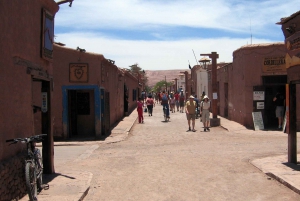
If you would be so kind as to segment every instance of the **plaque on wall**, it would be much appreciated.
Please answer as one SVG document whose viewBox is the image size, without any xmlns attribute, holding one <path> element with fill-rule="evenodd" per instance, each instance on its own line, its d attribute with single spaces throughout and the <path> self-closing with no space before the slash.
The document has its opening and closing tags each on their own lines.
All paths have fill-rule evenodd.
<svg viewBox="0 0 300 201">
<path fill-rule="evenodd" d="M 88 82 L 88 64 L 82 63 L 73 63 L 69 64 L 69 78 L 70 82 L 80 82 L 80 83 L 84 82 Z"/>
</svg>

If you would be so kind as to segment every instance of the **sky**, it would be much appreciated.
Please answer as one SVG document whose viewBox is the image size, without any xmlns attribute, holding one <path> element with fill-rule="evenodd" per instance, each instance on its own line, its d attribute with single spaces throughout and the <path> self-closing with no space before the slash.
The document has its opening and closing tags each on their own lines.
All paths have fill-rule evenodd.
<svg viewBox="0 0 300 201">
<path fill-rule="evenodd" d="M 187 69 L 189 64 L 194 67 L 203 56 L 199 55 L 214 52 L 219 54 L 218 62 L 232 62 L 232 52 L 245 45 L 263 43 L 284 42 L 284 37 L 281 30 L 281 26 L 276 24 L 281 18 L 289 16 L 298 11 L 299 0 L 284 1 L 280 0 L 104 0 L 74 0 L 71 8 L 68 3 L 61 4 L 58 12 L 55 17 L 55 42 L 65 43 L 67 47 L 75 49 L 79 47 L 84 49 L 88 52 L 102 54 L 105 58 L 113 60 L 118 67 L 125 68 L 137 63 L 143 70 L 158 70 Z"/>
</svg>

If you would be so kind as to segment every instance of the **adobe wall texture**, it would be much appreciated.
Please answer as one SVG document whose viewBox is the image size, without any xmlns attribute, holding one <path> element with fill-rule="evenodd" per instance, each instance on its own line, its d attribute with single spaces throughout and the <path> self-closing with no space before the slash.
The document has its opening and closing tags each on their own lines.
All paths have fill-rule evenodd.
<svg viewBox="0 0 300 201">
<path fill-rule="evenodd" d="M 217 70 L 218 93 L 218 111 L 219 115 L 224 117 L 226 116 L 225 112 L 225 108 L 229 106 L 225 104 L 228 103 L 228 95 L 229 91 L 228 90 L 226 95 L 225 86 L 227 83 L 227 86 L 230 81 L 229 82 L 228 75 L 229 69 L 231 69 L 232 68 L 232 64 L 229 64 Z"/>
<path fill-rule="evenodd" d="M 103 55 L 99 54 L 85 52 L 81 52 L 77 50 L 57 45 L 54 45 L 54 71 L 53 75 L 54 79 L 53 106 L 52 105 L 53 111 L 52 113 L 54 121 L 53 123 L 54 135 L 57 138 L 68 138 L 67 133 L 64 133 L 62 116 L 63 108 L 62 100 L 63 100 L 62 86 L 88 86 L 92 85 L 102 88 L 109 93 L 110 101 L 109 99 L 110 113 L 110 126 L 114 125 L 119 120 L 124 117 L 124 84 L 126 84 L 129 89 L 129 111 L 131 111 L 135 108 L 135 104 L 132 98 L 133 94 L 132 90 L 137 88 L 138 84 L 137 80 L 133 75 L 129 75 L 109 61 L 110 60 L 105 59 Z M 79 63 L 88 64 L 88 82 L 70 82 L 70 73 L 69 64 L 71 63 Z"/>
<path fill-rule="evenodd" d="M 271 44 L 264 44 L 250 45 L 244 46 L 237 50 L 233 52 L 233 61 L 232 68 L 228 71 L 229 89 L 229 119 L 237 122 L 249 128 L 253 128 L 252 112 L 253 110 L 253 86 L 263 85 L 262 80 L 262 75 L 270 75 L 270 73 L 263 72 L 263 64 L 264 58 L 269 57 L 284 56 L 285 52 L 284 43 L 273 43 Z M 276 72 L 271 75 L 286 75 L 286 72 Z"/>
<path fill-rule="evenodd" d="M 24 169 L 24 157 L 18 155 L 26 145 L 22 144 L 17 144 L 9 147 L 5 140 L 13 138 L 29 136 L 35 133 L 34 129 L 32 101 L 33 97 L 32 79 L 30 73 L 28 74 L 28 68 L 38 68 L 43 71 L 52 72 L 52 64 L 42 59 L 40 55 L 41 47 L 42 8 L 46 9 L 54 15 L 58 11 L 58 7 L 53 0 L 41 0 L 37 1 L 25 0 L 21 2 L 18 0 L 11 0 L 7 1 L 1 1 L 0 12 L 0 26 L 4 33 L 0 35 L 0 50 L 1 54 L 0 63 L 1 68 L 0 81 L 0 91 L 1 95 L 0 104 L 0 160 L 0 183 L 1 189 L 0 196 L 0 200 L 10 200 L 25 194 Z"/>
</svg>

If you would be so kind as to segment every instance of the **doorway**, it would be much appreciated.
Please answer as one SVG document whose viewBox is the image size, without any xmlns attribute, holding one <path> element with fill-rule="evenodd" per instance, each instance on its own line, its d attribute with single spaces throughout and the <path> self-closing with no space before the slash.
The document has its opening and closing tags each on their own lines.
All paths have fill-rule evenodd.
<svg viewBox="0 0 300 201">
<path fill-rule="evenodd" d="M 94 91 L 92 90 L 69 90 L 68 93 L 68 97 L 69 125 L 69 137 L 90 137 L 95 136 L 95 114 Z"/>
<path fill-rule="evenodd" d="M 263 77 L 263 81 L 265 93 L 265 101 L 264 106 L 265 104 L 264 113 L 264 121 L 265 129 L 272 130 L 278 130 L 278 119 L 275 114 L 276 106 L 273 100 L 273 99 L 276 95 L 278 92 L 284 95 L 286 94 L 286 88 L 287 78 L 286 74 L 281 76 L 265 76 Z"/>
</svg>

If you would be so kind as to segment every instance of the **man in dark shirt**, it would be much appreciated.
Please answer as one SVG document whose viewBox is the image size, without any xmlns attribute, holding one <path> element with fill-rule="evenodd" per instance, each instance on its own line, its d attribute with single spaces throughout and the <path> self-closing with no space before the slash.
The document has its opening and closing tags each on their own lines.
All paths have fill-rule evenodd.
<svg viewBox="0 0 300 201">
<path fill-rule="evenodd" d="M 276 105 L 276 109 L 275 114 L 276 112 L 276 116 L 278 119 L 278 129 L 282 129 L 282 123 L 283 121 L 285 100 L 284 96 L 279 92 L 278 91 L 276 95 L 273 99 L 273 101 L 274 101 Z"/>
</svg>

